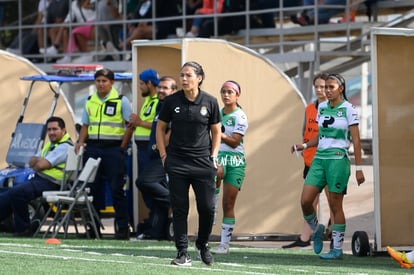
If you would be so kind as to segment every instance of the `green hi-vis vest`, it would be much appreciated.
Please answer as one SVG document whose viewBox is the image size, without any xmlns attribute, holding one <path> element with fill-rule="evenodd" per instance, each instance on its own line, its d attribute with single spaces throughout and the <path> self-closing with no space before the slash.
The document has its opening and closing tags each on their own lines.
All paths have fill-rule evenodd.
<svg viewBox="0 0 414 275">
<path fill-rule="evenodd" d="M 40 172 L 50 178 L 60 181 L 63 179 L 63 178 L 65 163 L 63 162 L 49 169 L 46 169 Z M 67 132 L 58 142 L 53 144 L 49 141 L 43 148 L 41 153 L 41 157 L 44 157 L 50 152 L 57 146 L 60 144 L 64 143 L 68 143 L 72 145 L 73 145 L 69 135 Z"/>
<path fill-rule="evenodd" d="M 89 118 L 88 139 L 94 140 L 117 141 L 122 141 L 125 131 L 124 126 L 124 122 L 121 109 L 122 105 L 122 96 L 119 96 L 117 90 L 113 88 L 103 103 L 95 92 L 87 101 L 86 108 Z"/>
<path fill-rule="evenodd" d="M 139 116 L 142 121 L 153 123 L 156 113 L 156 108 L 159 101 L 157 95 L 153 95 L 155 96 L 149 96 L 145 97 L 145 100 L 140 111 Z M 134 135 L 134 139 L 137 140 L 141 140 L 148 141 L 151 131 L 151 129 L 146 128 L 139 126 L 135 129 Z"/>
</svg>

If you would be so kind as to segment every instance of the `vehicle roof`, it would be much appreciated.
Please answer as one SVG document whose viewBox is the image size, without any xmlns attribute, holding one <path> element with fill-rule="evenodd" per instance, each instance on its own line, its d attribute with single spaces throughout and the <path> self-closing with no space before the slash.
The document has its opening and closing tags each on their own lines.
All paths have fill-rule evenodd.
<svg viewBox="0 0 414 275">
<path fill-rule="evenodd" d="M 67 82 L 77 82 L 94 81 L 94 74 L 81 74 L 79 75 L 71 76 L 55 75 L 40 75 L 24 76 L 19 79 L 23 80 L 32 81 L 53 82 L 58 82 L 62 83 Z M 115 73 L 115 80 L 118 81 L 132 80 L 132 73 Z"/>
</svg>

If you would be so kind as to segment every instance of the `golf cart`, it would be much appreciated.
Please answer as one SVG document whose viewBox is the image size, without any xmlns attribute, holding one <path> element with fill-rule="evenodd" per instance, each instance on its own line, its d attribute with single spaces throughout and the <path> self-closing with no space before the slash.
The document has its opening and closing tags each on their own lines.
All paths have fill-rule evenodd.
<svg viewBox="0 0 414 275">
<path fill-rule="evenodd" d="M 0 170 L 0 192 L 4 192 L 13 187 L 28 181 L 36 173 L 28 165 L 30 158 L 36 154 L 41 149 L 46 137 L 46 127 L 45 122 L 41 123 L 25 122 L 25 113 L 35 86 L 39 83 L 48 83 L 53 99 L 49 108 L 47 117 L 53 116 L 59 99 L 63 91 L 62 85 L 66 83 L 71 83 L 88 82 L 93 83 L 94 79 L 94 74 L 89 71 L 85 74 L 85 67 L 70 67 L 63 71 L 61 71 L 56 75 L 42 75 L 24 76 L 20 78 L 23 81 L 31 81 L 24 99 L 22 109 L 18 117 L 15 129 L 12 134 L 12 137 L 6 157 L 7 167 Z M 31 202 L 29 206 L 30 217 L 34 229 L 39 224 L 49 206 L 42 199 L 36 199 Z M 128 73 L 115 73 L 115 81 L 132 81 L 132 74 Z M 12 220 L 5 220 L 0 225 L 2 230 L 13 231 Z M 95 70 L 101 68 L 96 65 L 91 65 Z M 71 114 L 73 117 L 73 112 L 69 106 Z M 71 128 L 76 128 L 73 124 Z M 72 138 L 76 139 L 76 137 L 72 135 Z"/>
</svg>

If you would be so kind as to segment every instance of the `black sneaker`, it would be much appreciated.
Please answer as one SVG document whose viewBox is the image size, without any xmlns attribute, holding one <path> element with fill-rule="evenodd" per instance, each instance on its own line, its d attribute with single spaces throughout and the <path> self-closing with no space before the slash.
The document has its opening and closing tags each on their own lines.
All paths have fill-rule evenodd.
<svg viewBox="0 0 414 275">
<path fill-rule="evenodd" d="M 213 263 L 214 262 L 213 257 L 210 251 L 209 246 L 208 244 L 205 244 L 200 247 L 197 246 L 197 243 L 196 246 L 195 246 L 198 253 L 199 257 L 203 263 L 209 266 L 211 266 Z"/>
<path fill-rule="evenodd" d="M 130 231 L 129 227 L 124 227 L 126 228 L 119 228 L 115 234 L 114 238 L 117 240 L 129 240 L 130 238 Z"/>
<path fill-rule="evenodd" d="M 299 236 L 298 239 L 292 243 L 287 245 L 282 246 L 283 249 L 287 249 L 295 247 L 306 247 L 311 245 L 310 240 L 306 241 L 302 241 Z"/>
<path fill-rule="evenodd" d="M 190 266 L 192 265 L 192 261 L 190 257 L 186 251 L 180 251 L 177 253 L 177 257 L 171 261 L 172 266 L 173 265 L 184 266 Z"/>
<path fill-rule="evenodd" d="M 88 229 L 87 232 L 76 235 L 79 237 L 77 238 L 88 239 L 102 239 L 102 233 L 101 233 L 99 228 L 98 230 L 98 236 L 96 235 L 94 230 L 92 229 Z"/>
</svg>

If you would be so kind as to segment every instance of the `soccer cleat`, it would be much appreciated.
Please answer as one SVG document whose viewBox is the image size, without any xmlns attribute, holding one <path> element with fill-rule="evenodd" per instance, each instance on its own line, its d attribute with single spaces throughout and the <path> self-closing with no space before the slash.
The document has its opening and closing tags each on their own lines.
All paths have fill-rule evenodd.
<svg viewBox="0 0 414 275">
<path fill-rule="evenodd" d="M 220 245 L 214 248 L 211 252 L 214 254 L 229 254 L 229 247 L 228 245 L 220 244 Z"/>
<path fill-rule="evenodd" d="M 411 269 L 414 263 L 408 260 L 407 256 L 406 256 L 405 252 L 400 252 L 394 249 L 389 246 L 387 246 L 387 251 L 390 256 L 397 262 L 399 263 L 402 268 L 404 268 Z"/>
<path fill-rule="evenodd" d="M 342 249 L 332 249 L 327 253 L 321 254 L 318 256 L 322 259 L 326 259 L 330 260 L 335 259 L 342 259 L 343 255 Z"/>
<path fill-rule="evenodd" d="M 173 265 L 182 266 L 190 266 L 192 265 L 192 261 L 190 257 L 186 251 L 180 251 L 177 253 L 177 257 L 171 261 L 172 266 Z"/>
<path fill-rule="evenodd" d="M 287 249 L 297 247 L 305 247 L 310 246 L 310 239 L 307 241 L 302 241 L 300 237 L 297 237 L 299 238 L 295 241 L 287 245 L 282 246 L 283 249 Z"/>
<path fill-rule="evenodd" d="M 321 224 L 318 224 L 318 226 L 314 232 L 313 235 L 313 249 L 315 254 L 319 254 L 322 251 L 323 247 L 323 238 L 325 230 L 325 226 Z"/>
<path fill-rule="evenodd" d="M 203 263 L 209 266 L 211 266 L 213 263 L 214 262 L 213 257 L 209 249 L 209 245 L 207 244 L 202 245 L 200 248 L 199 248 L 196 243 L 195 247 L 198 253 L 199 257 Z"/>
</svg>

